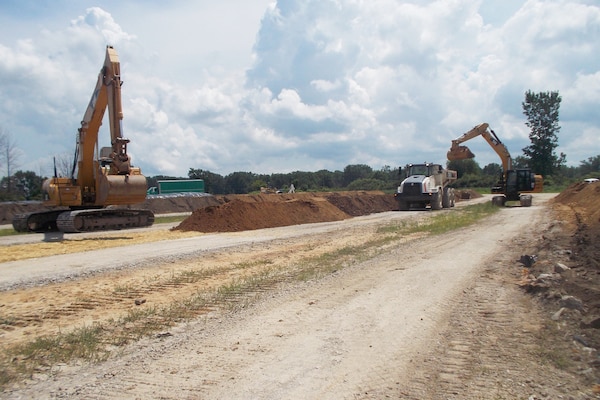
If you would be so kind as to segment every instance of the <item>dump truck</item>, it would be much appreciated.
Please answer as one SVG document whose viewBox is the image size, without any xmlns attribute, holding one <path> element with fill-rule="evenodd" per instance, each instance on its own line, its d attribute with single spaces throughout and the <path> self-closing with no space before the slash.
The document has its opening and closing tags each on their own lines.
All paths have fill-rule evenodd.
<svg viewBox="0 0 600 400">
<path fill-rule="evenodd" d="M 433 163 L 424 163 L 420 164 L 407 164 L 404 172 L 405 178 L 398 187 L 395 195 L 400 211 L 404 211 L 415 208 L 437 210 L 444 208 L 454 207 L 455 203 L 455 190 L 448 185 L 457 180 L 457 172 L 443 168 L 442 165 Z M 403 176 L 402 168 L 399 168 L 399 175 Z"/>
</svg>

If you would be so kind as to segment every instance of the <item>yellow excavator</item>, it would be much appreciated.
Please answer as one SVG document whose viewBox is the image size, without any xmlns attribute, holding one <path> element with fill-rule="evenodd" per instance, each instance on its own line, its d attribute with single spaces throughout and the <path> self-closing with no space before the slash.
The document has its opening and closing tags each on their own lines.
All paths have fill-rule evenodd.
<svg viewBox="0 0 600 400">
<path fill-rule="evenodd" d="M 97 83 L 78 131 L 76 143 L 76 155 L 70 177 L 58 177 L 55 166 L 54 177 L 43 182 L 44 205 L 52 208 L 51 210 L 17 215 L 13 220 L 14 230 L 21 232 L 44 232 L 48 231 L 81 232 L 122 229 L 149 226 L 154 223 L 154 214 L 150 210 L 130 208 L 132 205 L 144 202 L 147 190 L 146 179 L 139 168 L 133 167 L 127 151 L 128 140 L 122 136 L 122 118 L 120 63 L 116 50 L 111 46 L 107 46 L 105 60 L 98 76 Z M 98 154 L 98 134 L 107 107 L 109 112 L 111 147 L 103 147 Z"/>
<path fill-rule="evenodd" d="M 486 141 L 498 155 L 501 159 L 503 171 L 498 183 L 491 190 L 492 194 L 498 194 L 491 199 L 494 204 L 504 206 L 507 201 L 519 201 L 522 206 L 531 206 L 532 202 L 532 196 L 524 193 L 538 193 L 543 191 L 543 176 L 534 174 L 530 169 L 525 168 L 519 169 L 514 169 L 513 166 L 512 158 L 506 146 L 502 143 L 493 130 L 489 128 L 489 124 L 483 123 L 476 126 L 468 132 L 453 140 L 450 150 L 447 153 L 448 160 L 462 160 L 476 157 L 467 146 L 461 144 L 477 136 L 482 136 Z"/>
</svg>

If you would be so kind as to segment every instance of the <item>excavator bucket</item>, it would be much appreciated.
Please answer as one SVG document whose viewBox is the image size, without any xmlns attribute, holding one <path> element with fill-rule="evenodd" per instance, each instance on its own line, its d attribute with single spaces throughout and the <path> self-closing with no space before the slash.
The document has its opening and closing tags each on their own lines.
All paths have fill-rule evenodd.
<svg viewBox="0 0 600 400">
<path fill-rule="evenodd" d="M 451 161 L 459 160 L 470 159 L 475 157 L 474 153 L 472 153 L 468 147 L 464 146 L 452 146 L 450 150 L 447 153 L 447 159 Z"/>
</svg>

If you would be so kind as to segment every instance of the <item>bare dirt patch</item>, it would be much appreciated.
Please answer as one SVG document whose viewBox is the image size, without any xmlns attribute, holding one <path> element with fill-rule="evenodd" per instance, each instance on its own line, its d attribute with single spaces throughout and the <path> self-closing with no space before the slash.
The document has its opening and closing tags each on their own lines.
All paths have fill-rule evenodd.
<svg viewBox="0 0 600 400">
<path fill-rule="evenodd" d="M 551 205 L 555 222 L 546 230 L 541 232 L 537 246 L 530 248 L 530 254 L 538 256 L 533 264 L 524 268 L 522 285 L 527 291 L 540 299 L 559 330 L 566 340 L 575 343 L 575 348 L 584 348 L 588 350 L 576 351 L 573 358 L 581 372 L 597 385 L 594 390 L 600 394 L 600 358 L 597 351 L 600 346 L 600 184 L 576 183 L 556 196 Z M 590 356 L 582 356 L 587 351 Z"/>
<path fill-rule="evenodd" d="M 552 207 L 557 219 L 559 226 L 555 226 L 551 231 L 544 233 L 545 247 L 540 250 L 550 259 L 561 256 L 558 261 L 562 261 L 569 268 L 564 275 L 565 279 L 533 282 L 531 289 L 544 292 L 545 296 L 550 298 L 560 295 L 572 295 L 582 300 L 585 308 L 585 313 L 588 318 L 600 318 L 600 184 L 576 183 L 561 193 L 553 200 Z M 534 273 L 556 273 L 556 265 L 545 262 L 536 262 L 531 269 Z M 595 341 L 595 346 L 600 346 L 600 341 Z"/>
<path fill-rule="evenodd" d="M 226 196 L 222 197 L 223 204 L 196 209 L 191 216 L 182 222 L 175 230 L 208 232 L 232 232 L 320 222 L 340 221 L 352 217 L 387 211 L 397 210 L 397 204 L 393 195 L 380 192 L 341 192 L 337 193 L 309 193 L 269 195 Z"/>
</svg>

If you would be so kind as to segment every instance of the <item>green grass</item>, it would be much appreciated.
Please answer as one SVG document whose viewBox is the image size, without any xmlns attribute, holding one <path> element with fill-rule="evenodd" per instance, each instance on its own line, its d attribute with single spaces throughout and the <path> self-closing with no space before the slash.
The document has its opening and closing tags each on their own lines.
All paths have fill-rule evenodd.
<svg viewBox="0 0 600 400">
<path fill-rule="evenodd" d="M 166 215 L 166 216 L 155 217 L 155 221 L 154 222 L 155 224 L 166 223 L 171 223 L 180 222 L 187 218 L 189 216 L 185 215 L 171 216 Z"/>
<path fill-rule="evenodd" d="M 557 344 L 556 338 L 564 337 L 566 333 L 561 330 L 557 324 L 549 323 L 545 323 L 544 328 L 539 330 L 537 343 L 536 354 L 541 361 L 549 364 L 561 370 L 569 371 L 573 369 L 575 365 L 572 359 L 572 348 L 564 340 Z"/>
<path fill-rule="evenodd" d="M 397 235 L 407 235 L 414 233 L 422 232 L 437 235 L 468 226 L 484 218 L 501 210 L 503 208 L 495 206 L 490 202 L 483 202 L 445 212 L 436 212 L 429 218 L 413 222 L 401 221 L 384 226 L 379 228 L 379 232 Z"/>
</svg>

